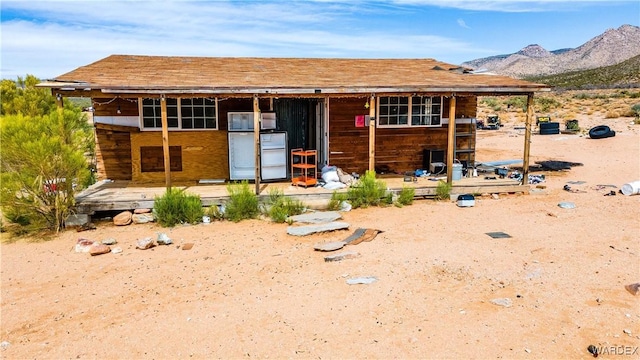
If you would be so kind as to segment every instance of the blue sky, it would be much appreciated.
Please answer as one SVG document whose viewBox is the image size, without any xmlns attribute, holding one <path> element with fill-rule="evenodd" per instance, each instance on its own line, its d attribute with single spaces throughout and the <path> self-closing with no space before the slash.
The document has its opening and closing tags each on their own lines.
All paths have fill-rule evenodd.
<svg viewBox="0 0 640 360">
<path fill-rule="evenodd" d="M 640 1 L 591 0 L 581 1 L 546 0 L 532 1 L 505 0 L 485 1 L 382 0 L 374 1 L 346 0 L 181 1 L 161 0 L 135 1 L 104 0 L 64 1 L 2 0 L 0 4 L 1 14 L 1 77 L 10 79 L 31 74 L 43 79 L 49 79 L 113 54 L 165 55 L 180 56 L 390 58 L 431 58 L 455 64 L 478 58 L 515 52 L 530 44 L 538 44 L 549 50 L 577 47 L 607 30 L 626 24 L 638 26 L 640 22 Z"/>
</svg>

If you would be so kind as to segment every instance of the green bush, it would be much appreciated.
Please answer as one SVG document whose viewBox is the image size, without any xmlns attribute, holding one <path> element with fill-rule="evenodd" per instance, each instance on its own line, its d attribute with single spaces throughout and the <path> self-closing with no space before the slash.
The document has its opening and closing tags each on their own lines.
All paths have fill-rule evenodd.
<svg viewBox="0 0 640 360">
<path fill-rule="evenodd" d="M 260 214 L 258 196 L 253 192 L 252 192 L 247 181 L 245 180 L 239 183 L 232 183 L 227 185 L 227 189 L 230 198 L 225 207 L 225 218 L 234 222 L 238 222 L 242 220 L 255 218 Z"/>
<path fill-rule="evenodd" d="M 535 105 L 538 110 L 542 112 L 548 112 L 552 109 L 557 108 L 561 106 L 560 102 L 554 98 L 550 97 L 537 97 L 539 98 L 535 98 Z"/>
<path fill-rule="evenodd" d="M 267 214 L 274 222 L 283 223 L 291 216 L 301 214 L 305 208 L 304 204 L 299 200 L 285 197 L 282 191 L 274 188 L 270 190 L 268 203 L 267 206 Z"/>
<path fill-rule="evenodd" d="M 343 201 L 347 201 L 348 197 L 346 193 L 339 193 L 336 191 L 334 191 L 330 200 L 328 204 L 327 209 L 331 211 L 336 211 L 341 209 L 341 205 Z"/>
<path fill-rule="evenodd" d="M 511 96 L 505 101 L 506 105 L 510 108 L 518 109 L 518 108 L 522 110 L 522 111 L 526 111 L 527 105 L 527 97 L 521 96 Z"/>
<path fill-rule="evenodd" d="M 347 197 L 353 208 L 386 205 L 392 203 L 392 194 L 387 192 L 387 187 L 384 182 L 375 178 L 375 171 L 369 171 L 347 190 Z"/>
<path fill-rule="evenodd" d="M 224 213 L 223 213 L 218 205 L 211 205 L 207 210 L 205 215 L 209 216 L 211 220 L 223 220 L 224 218 Z"/>
<path fill-rule="evenodd" d="M 640 103 L 636 104 L 631 107 L 631 111 L 632 111 L 636 119 L 640 119 Z"/>
<path fill-rule="evenodd" d="M 397 202 L 396 206 L 397 205 L 401 206 L 410 205 L 413 203 L 415 194 L 415 189 L 411 187 L 404 186 L 401 190 L 398 195 Z"/>
<path fill-rule="evenodd" d="M 436 192 L 435 199 L 438 200 L 449 200 L 452 187 L 452 184 L 446 182 L 441 180 L 439 180 L 436 188 Z"/>
<path fill-rule="evenodd" d="M 183 190 L 170 188 L 161 196 L 156 196 L 154 200 L 154 214 L 159 224 L 164 227 L 172 227 L 181 223 L 187 223 L 194 224 L 200 222 L 204 213 L 200 196 L 188 194 Z"/>
<path fill-rule="evenodd" d="M 4 214 L 15 214 L 20 216 L 15 217 L 9 216 L 7 220 L 20 219 L 17 224 L 29 227 L 29 231 L 46 229 L 58 231 L 64 227 L 64 221 L 74 211 L 76 193 L 83 189 L 90 175 L 87 161 L 84 155 L 93 139 L 85 117 L 76 109 L 64 108 L 42 116 L 4 115 L 0 118 L 0 144 L 2 144 L 2 155 L 0 159 L 0 181 L 1 185 L 0 200 Z"/>
</svg>

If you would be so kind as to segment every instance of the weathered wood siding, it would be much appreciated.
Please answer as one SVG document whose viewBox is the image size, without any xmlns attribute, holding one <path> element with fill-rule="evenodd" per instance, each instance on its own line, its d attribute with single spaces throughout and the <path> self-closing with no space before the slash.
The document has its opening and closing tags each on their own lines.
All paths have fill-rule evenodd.
<svg viewBox="0 0 640 360">
<path fill-rule="evenodd" d="M 171 171 L 172 180 L 185 182 L 196 181 L 200 179 L 229 179 L 227 131 L 169 131 L 169 147 L 180 146 L 182 171 Z M 131 134 L 132 181 L 142 183 L 164 183 L 165 177 L 164 171 L 152 172 L 142 172 L 140 147 L 157 146 L 162 147 L 162 136 L 160 131 L 148 131 Z"/>
<path fill-rule="evenodd" d="M 447 124 L 439 127 L 376 128 L 376 145 L 375 164 L 376 168 L 387 168 L 394 172 L 403 172 L 423 168 L 423 149 L 438 149 L 447 151 Z M 368 114 L 368 110 L 363 107 L 366 99 L 331 99 L 329 114 L 329 161 L 331 165 L 335 165 L 348 172 L 354 172 L 363 173 L 368 167 L 368 127 L 355 127 L 355 116 Z M 457 97 L 456 116 L 475 117 L 476 113 L 476 97 Z M 445 118 L 449 116 L 449 101 L 445 98 L 443 106 Z"/>
<path fill-rule="evenodd" d="M 96 146 L 97 176 L 98 180 L 108 179 L 117 180 L 132 180 L 131 151 L 131 146 L 130 133 L 100 129 L 95 129 L 96 137 Z"/>
</svg>

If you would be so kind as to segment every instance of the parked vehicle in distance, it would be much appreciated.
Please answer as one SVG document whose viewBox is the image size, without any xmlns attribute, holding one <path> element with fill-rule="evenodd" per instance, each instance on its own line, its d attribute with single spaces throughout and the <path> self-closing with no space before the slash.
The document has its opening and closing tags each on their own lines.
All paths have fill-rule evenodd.
<svg viewBox="0 0 640 360">
<path fill-rule="evenodd" d="M 502 125 L 498 115 L 488 115 L 487 118 L 486 122 L 481 120 L 477 121 L 477 129 L 488 130 L 497 130 L 504 125 Z"/>
</svg>

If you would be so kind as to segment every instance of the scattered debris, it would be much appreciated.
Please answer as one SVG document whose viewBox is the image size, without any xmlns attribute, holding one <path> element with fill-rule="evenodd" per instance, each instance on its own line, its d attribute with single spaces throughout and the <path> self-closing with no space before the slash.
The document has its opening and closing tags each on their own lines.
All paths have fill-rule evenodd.
<svg viewBox="0 0 640 360">
<path fill-rule="evenodd" d="M 565 209 L 574 209 L 576 207 L 574 203 L 572 202 L 562 202 L 558 203 L 558 206 Z"/>
<path fill-rule="evenodd" d="M 635 296 L 636 294 L 637 296 L 640 291 L 640 283 L 635 283 L 631 284 L 625 285 L 625 289 L 630 293 Z"/>
<path fill-rule="evenodd" d="M 115 245 L 117 243 L 116 239 L 112 238 L 108 238 L 101 241 L 101 243 L 105 245 Z"/>
<path fill-rule="evenodd" d="M 568 184 L 577 185 L 585 184 L 586 182 L 587 181 L 583 181 L 579 180 L 580 181 L 569 181 L 567 182 Z"/>
<path fill-rule="evenodd" d="M 598 357 L 598 349 L 597 347 L 593 345 L 589 345 L 587 349 L 589 353 L 590 353 L 594 356 L 592 357 Z"/>
<path fill-rule="evenodd" d="M 111 248 L 107 245 L 95 242 L 90 248 L 89 252 L 91 256 L 94 256 L 109 253 L 111 252 Z"/>
<path fill-rule="evenodd" d="M 616 192 L 615 191 L 611 191 L 608 193 L 604 194 L 604 196 L 615 196 L 616 194 Z"/>
<path fill-rule="evenodd" d="M 503 232 L 489 232 L 485 234 L 495 239 L 502 238 L 510 238 L 512 237 L 508 234 Z"/>
<path fill-rule="evenodd" d="M 615 131 L 610 129 L 610 127 L 605 125 L 599 125 L 594 127 L 589 130 L 589 137 L 592 139 L 599 139 L 613 137 L 615 136 Z"/>
<path fill-rule="evenodd" d="M 96 225 L 90 222 L 89 222 L 77 228 L 77 232 L 79 232 L 91 230 L 96 230 Z"/>
<path fill-rule="evenodd" d="M 325 252 L 338 250 L 344 247 L 347 244 L 343 241 L 337 241 L 335 242 L 331 242 L 318 244 L 314 245 L 314 250 L 319 251 L 327 251 Z"/>
<path fill-rule="evenodd" d="M 194 244 L 195 243 L 186 243 L 182 246 L 182 250 L 191 250 L 193 248 Z"/>
<path fill-rule="evenodd" d="M 6 341 L 2 341 L 0 344 L 0 348 L 3 350 L 5 350 L 11 345 L 10 342 Z"/>
<path fill-rule="evenodd" d="M 129 211 L 124 211 L 115 216 L 114 215 L 113 221 L 114 225 L 119 226 L 125 226 L 131 224 L 132 220 L 132 213 Z"/>
<path fill-rule="evenodd" d="M 542 170 L 549 170 L 553 171 L 566 170 L 570 170 L 572 167 L 581 166 L 584 164 L 580 163 L 563 161 L 551 160 L 546 161 L 539 161 L 535 163 L 540 165 Z"/>
<path fill-rule="evenodd" d="M 326 223 L 338 220 L 342 218 L 341 213 L 334 211 L 316 211 L 318 212 L 313 212 L 292 216 L 289 219 L 294 222 L 303 223 L 317 224 L 322 223 Z"/>
<path fill-rule="evenodd" d="M 459 195 L 457 198 L 457 206 L 460 207 L 471 207 L 475 206 L 475 199 L 474 195 L 470 194 L 462 194 L 464 195 Z"/>
<path fill-rule="evenodd" d="M 347 284 L 351 285 L 360 284 L 370 284 L 376 282 L 378 279 L 376 277 L 370 276 L 366 276 L 368 277 L 364 277 L 350 278 L 346 280 Z"/>
<path fill-rule="evenodd" d="M 640 194 L 640 180 L 624 184 L 621 189 L 621 193 L 627 196 L 636 195 Z"/>
<path fill-rule="evenodd" d="M 347 252 L 342 252 L 337 254 L 329 255 L 324 258 L 325 262 L 341 261 L 347 259 L 351 259 L 355 258 L 359 256 L 359 252 L 349 251 L 345 251 Z"/>
<path fill-rule="evenodd" d="M 570 187 L 571 186 L 565 184 L 563 188 L 563 190 L 574 193 L 586 193 L 586 191 L 582 190 L 574 189 Z"/>
<path fill-rule="evenodd" d="M 173 243 L 171 239 L 164 233 L 158 233 L 157 240 L 158 245 L 169 245 Z"/>
<path fill-rule="evenodd" d="M 509 298 L 495 298 L 497 299 L 492 299 L 490 302 L 495 305 L 506 307 L 511 307 L 513 304 L 512 300 Z"/>
<path fill-rule="evenodd" d="M 632 331 L 628 329 L 623 329 L 623 333 L 624 333 L 630 336 L 632 335 Z"/>
<path fill-rule="evenodd" d="M 380 230 L 375 229 L 357 228 L 353 234 L 346 238 L 343 242 L 350 245 L 356 245 L 362 242 L 368 242 L 374 239 L 378 234 L 383 232 Z"/>
<path fill-rule="evenodd" d="M 151 248 L 155 246 L 153 239 L 151 237 L 147 237 L 137 241 L 136 248 L 137 249 L 145 250 Z"/>
<path fill-rule="evenodd" d="M 75 252 L 82 253 L 87 253 L 89 252 L 92 245 L 93 245 L 94 241 L 88 239 L 82 238 L 81 238 L 77 240 L 75 247 Z"/>
<path fill-rule="evenodd" d="M 348 229 L 350 225 L 344 222 L 329 222 L 331 223 L 319 224 L 315 225 L 297 226 L 289 226 L 287 229 L 287 234 L 297 236 L 304 236 L 309 235 L 314 233 L 331 231 L 344 229 Z"/>
</svg>

